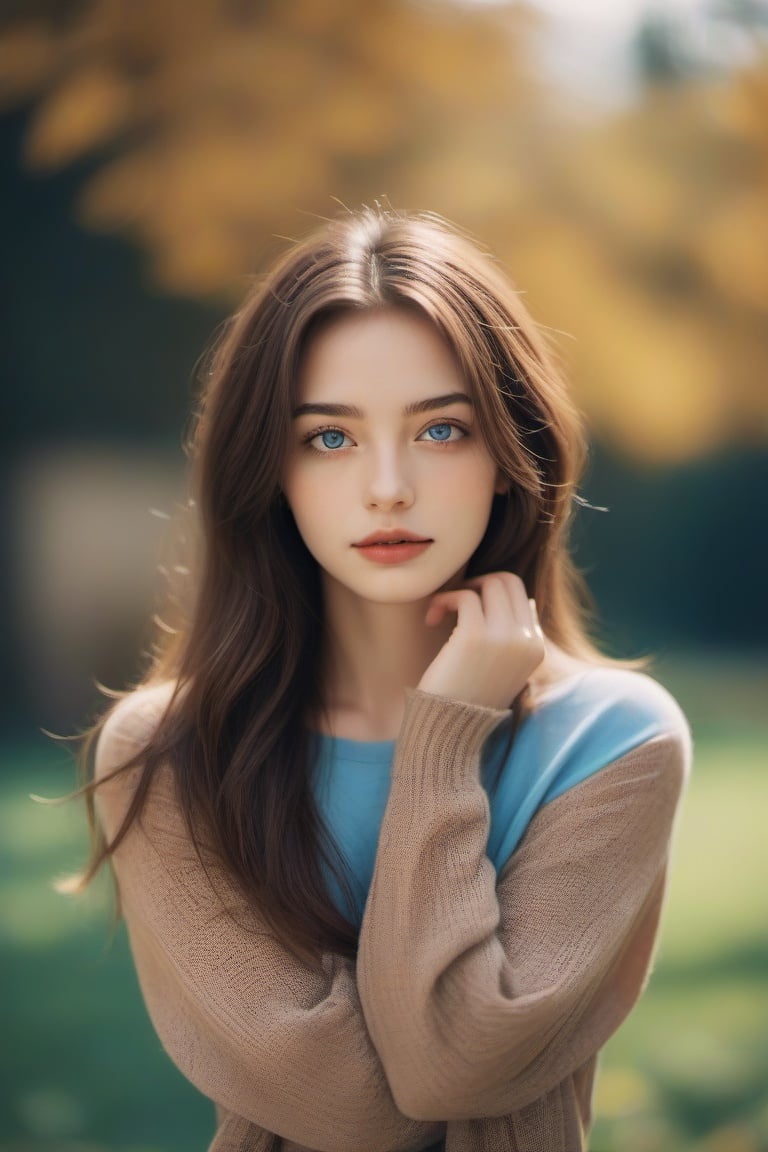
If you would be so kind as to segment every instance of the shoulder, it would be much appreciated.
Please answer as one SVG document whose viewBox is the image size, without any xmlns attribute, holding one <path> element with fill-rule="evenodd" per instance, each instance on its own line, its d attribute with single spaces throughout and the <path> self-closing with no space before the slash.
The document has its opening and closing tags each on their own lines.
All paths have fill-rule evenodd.
<svg viewBox="0 0 768 1152">
<path fill-rule="evenodd" d="M 109 711 L 99 733 L 94 754 L 93 777 L 98 786 L 95 792 L 95 804 L 101 828 L 111 839 L 123 825 L 142 777 L 144 766 L 139 756 L 155 732 L 173 696 L 174 682 L 169 681 L 143 686 L 125 695 Z M 171 811 L 175 802 L 173 776 L 165 763 L 153 775 L 152 796 L 154 808 Z M 128 769 L 118 771 L 135 757 L 138 761 Z"/>
<path fill-rule="evenodd" d="M 594 801 L 606 809 L 632 809 L 636 814 L 647 807 L 662 823 L 675 808 L 689 771 L 691 742 L 687 721 L 675 698 L 660 684 L 647 674 L 620 667 L 582 664 L 540 696 L 532 712 L 522 722 L 509 752 L 501 738 L 490 748 L 484 778 L 491 791 L 491 816 L 490 855 L 499 870 L 510 857 L 533 820 L 560 797 L 568 797 L 551 809 L 551 818 L 590 810 Z"/>
<path fill-rule="evenodd" d="M 602 730 L 608 727 L 629 730 L 649 727 L 684 738 L 691 733 L 686 718 L 679 704 L 668 690 L 648 674 L 627 668 L 595 665 L 582 665 L 581 669 L 553 687 L 552 691 L 544 696 L 534 709 L 533 716 L 540 716 L 550 724 L 560 715 L 567 717 L 569 721 L 578 720 L 584 731 Z"/>
<path fill-rule="evenodd" d="M 557 744 L 552 750 L 558 765 L 545 798 L 551 799 L 598 771 L 646 745 L 659 771 L 684 780 L 689 771 L 692 745 L 690 729 L 684 713 L 671 693 L 648 674 L 625 668 L 592 666 L 583 671 L 566 690 L 543 702 L 533 715 L 532 721 Z"/>
<path fill-rule="evenodd" d="M 669 691 L 650 675 L 627 668 L 593 666 L 586 670 L 576 689 L 576 696 L 581 706 L 591 710 L 596 718 L 614 716 L 629 724 L 653 723 L 661 730 L 682 735 L 689 732 L 687 721 L 679 704 Z"/>
<path fill-rule="evenodd" d="M 120 698 L 109 711 L 99 733 L 95 751 L 94 777 L 99 779 L 140 750 L 151 738 L 172 699 L 175 681 L 164 681 L 140 687 Z"/>
</svg>

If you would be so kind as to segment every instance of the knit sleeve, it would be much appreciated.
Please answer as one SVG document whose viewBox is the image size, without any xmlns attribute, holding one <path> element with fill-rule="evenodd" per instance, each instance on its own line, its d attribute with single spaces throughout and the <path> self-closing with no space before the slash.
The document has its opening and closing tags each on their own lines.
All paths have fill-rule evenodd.
<svg viewBox="0 0 768 1152">
<path fill-rule="evenodd" d="M 489 825 L 489 801 L 479 779 L 482 742 L 505 714 L 411 690 L 394 761 L 392 786 L 381 832 L 373 880 L 363 920 L 357 964 L 358 985 L 364 1013 L 398 1105 L 409 1117 L 458 1121 L 513 1113 L 552 1092 L 596 1053 L 627 1015 L 647 981 L 661 909 L 672 826 L 691 757 L 689 734 L 685 722 L 640 744 L 541 808 L 498 878 L 485 852 Z"/>
<path fill-rule="evenodd" d="M 361 1012 L 353 962 L 328 952 L 319 975 L 295 960 L 266 928 L 209 852 L 198 858 L 177 803 L 171 769 L 161 768 L 152 785 L 146 808 L 113 855 L 113 865 L 135 965 L 147 1009 L 164 1048 L 185 1076 L 226 1114 L 319 1152 L 389 1152 L 394 1148 L 426 1148 L 436 1128 L 404 1117 L 397 1109 Z M 139 749 L 138 739 L 148 737 L 147 709 L 128 697 L 109 718 L 98 740 L 95 771 L 99 778 Z M 138 774 L 127 772 L 97 789 L 98 815 L 107 835 L 113 835 L 126 811 Z"/>
</svg>

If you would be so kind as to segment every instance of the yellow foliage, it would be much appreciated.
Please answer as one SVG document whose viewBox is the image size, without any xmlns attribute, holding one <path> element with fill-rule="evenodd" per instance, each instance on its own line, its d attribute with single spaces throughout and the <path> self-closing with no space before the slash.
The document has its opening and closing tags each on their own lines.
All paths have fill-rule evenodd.
<svg viewBox="0 0 768 1152">
<path fill-rule="evenodd" d="M 529 43 L 543 19 L 523 4 L 481 5 L 403 0 L 364 6 L 357 0 L 305 0 L 232 6 L 224 0 L 91 0 L 58 24 L 24 22 L 0 30 L 0 102 L 38 96 L 27 141 L 28 164 L 56 168 L 107 144 L 111 147 L 82 190 L 79 213 L 87 227 L 123 231 L 149 250 L 153 278 L 168 291 L 195 296 L 241 294 L 244 280 L 273 234 L 301 234 L 315 219 L 386 195 L 397 207 L 433 209 L 455 219 L 500 255 L 544 326 L 574 335 L 557 338 L 581 403 L 595 432 L 637 458 L 652 462 L 686 459 L 732 439 L 768 439 L 768 325 L 768 58 L 718 82 L 691 82 L 650 90 L 626 112 L 577 124 L 531 71 Z"/>
<path fill-rule="evenodd" d="M 694 457 L 712 449 L 721 439 L 727 415 L 728 396 L 723 384 L 721 364 L 693 309 L 685 306 L 663 309 L 636 283 L 627 284 L 611 261 L 611 251 L 602 252 L 593 239 L 566 221 L 540 216 L 533 224 L 530 218 L 516 245 L 513 260 L 517 278 L 526 288 L 534 314 L 560 334 L 556 342 L 561 356 L 578 385 L 578 398 L 596 433 L 631 456 L 660 464 Z"/>
<path fill-rule="evenodd" d="M 402 119 L 401 113 L 382 85 L 375 89 L 369 84 L 364 73 L 349 72 L 330 87 L 323 104 L 308 111 L 308 119 L 312 126 L 308 135 L 317 141 L 323 152 L 353 154 L 359 156 L 376 155 L 391 147 L 400 134 Z"/>
<path fill-rule="evenodd" d="M 718 445 L 727 422 L 727 397 L 718 365 L 693 316 L 659 309 L 637 292 L 633 297 L 607 292 L 600 301 L 592 302 L 596 322 L 590 328 L 580 328 L 580 341 L 591 346 L 579 379 L 590 379 L 581 392 L 592 416 L 608 437 L 629 455 L 657 463 L 670 463 L 706 454 Z"/>
<path fill-rule="evenodd" d="M 589 204 L 591 212 L 598 218 L 603 229 L 631 235 L 633 244 L 651 243 L 665 236 L 674 220 L 686 209 L 686 186 L 670 164 L 658 162 L 657 149 L 639 137 L 638 131 L 627 117 L 619 117 L 579 141 L 578 150 L 569 169 L 569 181 L 574 193 Z"/>
<path fill-rule="evenodd" d="M 768 314 L 768 185 L 745 188 L 727 200 L 707 222 L 706 228 L 702 230 L 699 256 L 708 273 L 725 295 L 751 308 L 761 309 Z"/>
<path fill-rule="evenodd" d="M 0 37 L 0 108 L 16 103 L 34 93 L 45 81 L 55 67 L 59 54 L 59 48 L 55 37 L 45 25 L 39 22 L 28 22 L 5 30 Z"/>
<path fill-rule="evenodd" d="M 719 111 L 724 124 L 736 135 L 752 144 L 764 161 L 768 161 L 768 52 L 764 51 L 755 64 L 738 75 L 723 93 L 719 105 Z"/>
<path fill-rule="evenodd" d="M 214 293 L 222 282 L 233 282 L 240 274 L 242 263 L 242 249 L 232 231 L 212 223 L 205 231 L 199 228 L 186 246 L 175 245 L 164 249 L 165 255 L 155 263 L 155 278 L 163 288 L 174 293 L 182 288 L 188 293 L 190 289 L 202 296 Z"/>
<path fill-rule="evenodd" d="M 281 25 L 296 35 L 302 37 L 314 37 L 334 31 L 348 22 L 353 12 L 349 0 L 294 0 L 289 4 L 282 4 L 274 15 Z"/>
<path fill-rule="evenodd" d="M 77 159 L 84 153 L 108 141 L 124 127 L 128 120 L 132 103 L 132 87 L 115 72 L 104 67 L 95 67 L 71 77 L 61 83 L 36 111 L 26 141 L 26 159 L 31 166 L 38 168 L 56 168 Z"/>
<path fill-rule="evenodd" d="M 78 213 L 80 220 L 89 227 L 102 231 L 121 230 L 136 226 L 138 222 L 152 218 L 158 200 L 156 185 L 159 179 L 159 172 L 164 162 L 162 154 L 157 148 L 148 148 L 140 152 L 134 152 L 119 158 L 100 170 L 90 181 L 81 195 Z"/>
<path fill-rule="evenodd" d="M 398 204 L 435 211 L 451 219 L 461 221 L 464 227 L 474 231 L 487 242 L 488 235 L 504 236 L 516 218 L 528 214 L 530 189 L 519 168 L 511 166 L 506 168 L 495 160 L 481 139 L 476 139 L 467 148 L 452 153 L 447 149 L 431 155 L 416 158 L 400 176 L 397 186 L 389 189 Z M 496 214 L 501 217 L 494 228 Z"/>
</svg>

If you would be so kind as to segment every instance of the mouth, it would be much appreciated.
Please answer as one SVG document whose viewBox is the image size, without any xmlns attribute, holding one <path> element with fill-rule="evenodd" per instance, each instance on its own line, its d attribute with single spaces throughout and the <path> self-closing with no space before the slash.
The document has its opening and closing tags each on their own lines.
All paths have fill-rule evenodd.
<svg viewBox="0 0 768 1152">
<path fill-rule="evenodd" d="M 428 538 L 419 537 L 414 534 L 406 532 L 394 532 L 390 535 L 383 532 L 378 532 L 372 534 L 361 541 L 353 544 L 353 547 L 362 548 L 377 546 L 394 546 L 406 544 L 422 544 L 433 542 Z"/>
<path fill-rule="evenodd" d="M 355 546 L 365 560 L 380 565 L 388 566 L 405 564 L 415 559 L 426 551 L 434 541 L 412 536 L 400 536 L 387 539 L 375 539 L 371 541 L 365 541 Z"/>
</svg>

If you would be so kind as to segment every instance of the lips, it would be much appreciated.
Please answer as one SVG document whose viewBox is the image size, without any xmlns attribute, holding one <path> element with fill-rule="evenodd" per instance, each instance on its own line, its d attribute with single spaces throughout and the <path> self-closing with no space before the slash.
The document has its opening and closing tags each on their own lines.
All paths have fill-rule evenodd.
<svg viewBox="0 0 768 1152">
<path fill-rule="evenodd" d="M 422 537 L 408 531 L 399 529 L 381 530 L 371 534 L 352 546 L 359 548 L 380 545 L 410 543 L 428 543 L 432 541 L 428 538 Z"/>
</svg>

